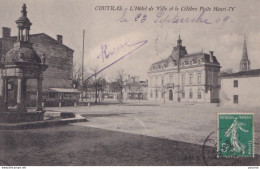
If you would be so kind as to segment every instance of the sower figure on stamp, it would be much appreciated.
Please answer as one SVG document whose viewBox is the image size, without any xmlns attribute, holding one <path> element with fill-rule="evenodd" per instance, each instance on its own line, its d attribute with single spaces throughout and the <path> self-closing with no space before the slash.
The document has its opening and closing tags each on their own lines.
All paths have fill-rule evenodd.
<svg viewBox="0 0 260 169">
<path fill-rule="evenodd" d="M 233 123 L 231 125 L 229 129 L 225 132 L 225 136 L 228 137 L 229 137 L 231 133 L 231 143 L 232 147 L 231 151 L 240 152 L 245 153 L 245 151 L 244 151 L 246 146 L 239 141 L 238 138 L 238 129 L 239 129 L 243 132 L 247 132 L 249 131 L 241 127 L 242 125 L 243 127 L 244 123 L 240 122 L 237 121 L 237 118 L 235 118 Z"/>
</svg>

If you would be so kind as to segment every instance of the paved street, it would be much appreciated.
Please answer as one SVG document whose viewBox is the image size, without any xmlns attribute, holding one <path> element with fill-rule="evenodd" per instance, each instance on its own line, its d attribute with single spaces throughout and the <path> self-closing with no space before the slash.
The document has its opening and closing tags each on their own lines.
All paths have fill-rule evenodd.
<svg viewBox="0 0 260 169">
<path fill-rule="evenodd" d="M 223 159 L 219 160 L 215 159 L 216 150 L 208 143 L 203 152 L 203 145 L 206 138 L 210 133 L 216 130 L 216 112 L 252 111 L 256 113 L 255 118 L 255 133 L 256 137 L 255 146 L 255 151 L 259 154 L 259 115 L 257 107 L 250 110 L 246 108 L 220 108 L 215 105 L 189 104 L 156 104 L 149 102 L 140 102 L 128 102 L 122 105 L 112 104 L 84 107 L 45 108 L 49 111 L 77 112 L 83 116 L 87 117 L 89 122 L 76 123 L 65 126 L 23 130 L 0 131 L 0 164 L 5 162 L 11 165 L 203 165 L 207 164 L 212 165 L 259 165 L 259 155 L 252 159 L 248 158 L 227 160 Z M 215 132 L 212 137 L 216 137 Z"/>
<path fill-rule="evenodd" d="M 203 145 L 205 139 L 209 134 L 217 129 L 217 112 L 255 112 L 255 152 L 260 155 L 260 123 L 259 125 L 260 117 L 260 113 L 258 108 L 241 108 L 237 107 L 233 108 L 227 108 L 219 107 L 215 104 L 191 104 L 187 103 L 179 104 L 168 103 L 164 104 L 145 101 L 129 101 L 121 106 L 116 104 L 85 107 L 56 108 L 57 111 L 77 112 L 86 117 L 90 121 L 85 123 L 75 123 L 74 125 L 86 126 L 98 128 L 115 131 L 119 131 L 129 133 L 168 139 Z M 217 137 L 216 132 L 213 136 Z"/>
</svg>

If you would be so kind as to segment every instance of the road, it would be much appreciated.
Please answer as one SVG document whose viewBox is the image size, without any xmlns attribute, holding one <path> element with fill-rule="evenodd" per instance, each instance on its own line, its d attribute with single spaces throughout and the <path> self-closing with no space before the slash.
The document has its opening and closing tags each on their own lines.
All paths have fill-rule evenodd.
<svg viewBox="0 0 260 169">
<path fill-rule="evenodd" d="M 189 104 L 156 104 L 148 102 L 129 102 L 122 105 L 112 104 L 84 107 L 45 108 L 49 111 L 59 111 L 76 112 L 88 118 L 88 122 L 76 123 L 65 126 L 61 126 L 23 130 L 0 131 L 0 165 L 5 162 L 11 165 L 83 165 L 188 165 L 259 165 L 259 154 L 254 158 L 232 159 L 216 159 L 216 148 L 205 146 L 203 152 L 203 145 L 206 138 L 211 132 L 216 130 L 216 112 L 231 112 L 238 111 L 242 112 L 249 111 L 248 108 L 220 108 L 215 105 Z M 259 113 L 255 115 L 255 133 L 256 136 L 255 147 L 256 152 L 259 152 Z M 257 113 L 258 108 L 249 110 Z M 215 132 L 211 137 L 216 138 Z"/>
</svg>

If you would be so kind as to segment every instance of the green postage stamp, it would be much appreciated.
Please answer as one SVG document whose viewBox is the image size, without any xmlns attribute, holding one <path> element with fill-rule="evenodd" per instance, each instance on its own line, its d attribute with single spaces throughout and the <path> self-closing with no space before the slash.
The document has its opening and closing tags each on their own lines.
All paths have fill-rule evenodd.
<svg viewBox="0 0 260 169">
<path fill-rule="evenodd" d="M 218 113 L 218 152 L 218 157 L 236 158 L 237 157 L 254 157 L 254 114 L 252 113 Z"/>
</svg>

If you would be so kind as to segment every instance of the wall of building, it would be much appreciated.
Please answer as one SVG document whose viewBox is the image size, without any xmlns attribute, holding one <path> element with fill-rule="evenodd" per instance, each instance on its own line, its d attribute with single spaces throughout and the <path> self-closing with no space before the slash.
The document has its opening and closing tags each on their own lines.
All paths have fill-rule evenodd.
<svg viewBox="0 0 260 169">
<path fill-rule="evenodd" d="M 259 106 L 260 94 L 260 88 L 259 90 L 260 82 L 260 78 L 259 76 L 257 77 L 236 77 L 238 78 L 233 77 L 225 78 L 221 78 L 221 90 L 220 94 L 221 100 L 221 105 L 226 106 L 235 106 L 239 105 L 244 106 L 251 106 L 256 107 L 254 106 Z M 234 95 L 238 95 L 238 102 L 239 103 L 235 104 L 233 99 Z M 238 87 L 234 87 L 234 80 L 238 80 Z"/>
<path fill-rule="evenodd" d="M 148 99 L 151 100 L 166 101 L 170 101 L 170 90 L 173 94 L 173 102 L 178 102 L 178 90 L 179 92 L 179 97 L 181 102 L 196 102 L 201 103 L 205 102 L 209 103 L 215 100 L 218 101 L 219 99 L 219 83 L 218 76 L 220 68 L 214 67 L 208 67 L 204 65 L 196 66 L 181 68 L 179 74 L 176 69 L 170 69 L 162 71 L 156 71 L 148 74 L 149 78 L 148 89 Z M 190 75 L 192 78 L 190 83 Z M 164 85 L 162 85 L 162 77 Z M 158 96 L 156 98 L 156 90 Z M 178 89 L 178 84 L 180 85 Z M 164 89 L 162 86 L 165 86 Z M 173 85 L 173 87 L 169 86 Z"/>
<path fill-rule="evenodd" d="M 71 88 L 72 81 L 73 65 L 73 50 L 71 50 L 65 46 L 59 43 L 47 35 L 43 34 L 30 35 L 30 42 L 33 43 L 33 48 L 40 57 L 44 54 L 46 58 L 45 63 L 49 66 L 47 70 L 43 73 L 44 78 L 43 83 L 43 90 L 47 90 L 50 88 Z M 1 46 L 0 50 L 3 55 L 9 51 L 13 46 L 16 40 L 16 37 L 7 37 L 5 38 L 1 38 Z M 32 79 L 27 81 L 28 90 L 36 90 L 36 80 Z"/>
</svg>

